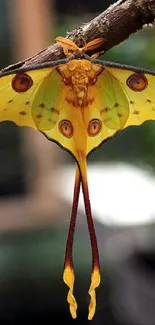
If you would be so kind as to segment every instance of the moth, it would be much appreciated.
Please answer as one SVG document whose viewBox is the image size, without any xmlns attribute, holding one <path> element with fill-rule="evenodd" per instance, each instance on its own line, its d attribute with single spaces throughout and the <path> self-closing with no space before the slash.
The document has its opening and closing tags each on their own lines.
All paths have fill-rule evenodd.
<svg viewBox="0 0 155 325">
<path fill-rule="evenodd" d="M 84 47 L 80 48 L 71 40 L 61 37 L 57 37 L 56 41 L 62 46 L 66 58 L 58 61 L 48 62 L 25 67 L 20 64 L 12 65 L 0 71 L 0 121 L 12 121 L 20 126 L 28 126 L 41 132 L 48 139 L 55 142 L 73 156 L 76 162 L 76 170 L 73 201 L 70 224 L 67 242 L 63 276 L 64 281 L 69 288 L 67 299 L 72 317 L 76 319 L 77 303 L 73 293 L 75 277 L 72 256 L 73 241 L 79 197 L 80 185 L 82 188 L 85 208 L 92 250 L 92 266 L 91 281 L 89 291 L 90 299 L 88 315 L 89 321 L 94 317 L 96 306 L 96 296 L 95 289 L 100 285 L 100 274 L 99 257 L 96 236 L 92 217 L 87 178 L 87 159 L 91 152 L 106 140 L 111 138 L 117 133 L 131 125 L 141 125 L 144 121 L 151 120 L 155 120 L 155 73 L 150 71 L 109 62 L 102 61 L 88 55 L 87 52 L 99 48 L 104 41 L 103 38 L 96 39 L 86 44 Z"/>
</svg>

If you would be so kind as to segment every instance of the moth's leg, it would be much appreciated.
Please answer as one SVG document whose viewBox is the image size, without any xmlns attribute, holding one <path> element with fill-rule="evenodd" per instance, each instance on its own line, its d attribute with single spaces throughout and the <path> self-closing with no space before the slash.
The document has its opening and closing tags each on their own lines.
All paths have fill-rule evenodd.
<svg viewBox="0 0 155 325">
<path fill-rule="evenodd" d="M 96 59 L 100 56 L 104 54 L 104 50 L 101 51 L 96 53 L 94 53 L 91 57 L 92 59 Z"/>
</svg>

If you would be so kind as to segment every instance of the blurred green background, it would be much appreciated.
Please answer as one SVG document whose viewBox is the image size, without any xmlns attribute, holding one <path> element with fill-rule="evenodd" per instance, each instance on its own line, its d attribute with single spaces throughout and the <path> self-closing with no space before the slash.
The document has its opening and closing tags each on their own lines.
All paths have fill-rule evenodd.
<svg viewBox="0 0 155 325">
<path fill-rule="evenodd" d="M 31 322 L 39 324 L 58 322 L 76 323 L 87 324 L 88 291 L 91 268 L 91 256 L 89 240 L 84 214 L 80 211 L 75 238 L 74 258 L 77 277 L 74 291 L 78 301 L 78 320 L 72 320 L 68 310 L 66 299 L 67 289 L 62 280 L 63 261 L 71 208 L 71 204 L 60 195 L 59 186 L 59 178 L 63 172 L 63 167 L 73 168 L 74 162 L 69 155 L 37 133 L 26 128 L 20 129 L 10 122 L 0 124 L 0 274 L 0 323 L 14 324 Z M 154 244 L 153 227 L 146 225 L 135 227 L 109 227 L 95 220 L 100 253 L 101 267 L 103 279 L 101 286 L 97 291 L 97 313 L 91 324 L 122 325 L 154 324 L 154 310 L 153 305 L 155 298 L 151 290 L 154 286 Z M 78 0 L 77 2 L 56 0 L 0 0 L 0 68 L 36 53 L 43 48 L 54 42 L 54 38 L 59 35 L 65 36 L 67 32 L 90 20 L 109 6 L 113 1 L 86 1 Z M 103 145 L 90 156 L 89 160 L 90 166 L 96 163 L 104 164 L 127 163 L 149 171 L 154 179 L 155 161 L 155 134 L 154 121 L 144 123 L 141 127 L 131 127 L 125 130 Z M 155 28 L 148 28 L 130 37 L 128 41 L 112 49 L 104 56 L 105 60 L 118 62 L 155 70 Z M 147 282 L 147 295 L 144 285 L 144 290 L 140 292 L 145 281 Z M 68 185 L 66 181 L 61 190 L 65 192 Z"/>
</svg>

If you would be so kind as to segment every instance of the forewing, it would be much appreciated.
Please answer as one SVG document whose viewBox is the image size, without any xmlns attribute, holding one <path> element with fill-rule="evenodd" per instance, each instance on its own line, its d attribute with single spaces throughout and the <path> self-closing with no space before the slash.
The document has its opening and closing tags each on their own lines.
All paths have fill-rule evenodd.
<svg viewBox="0 0 155 325">
<path fill-rule="evenodd" d="M 61 83 L 61 79 L 60 77 L 54 68 L 39 69 L 41 70 L 28 71 L 22 75 L 27 76 L 31 82 L 31 86 L 28 90 L 20 92 L 19 89 L 20 85 L 19 84 L 18 78 L 22 74 L 12 74 L 0 77 L 0 121 L 12 121 L 20 126 L 27 126 L 31 127 L 35 129 L 40 129 L 40 125 L 41 117 L 39 120 L 36 116 L 42 113 L 40 111 L 43 107 L 43 114 L 42 118 L 45 117 L 45 121 L 42 126 L 47 126 L 48 122 L 49 115 L 48 115 L 52 104 L 56 97 L 55 93 L 58 92 Z M 47 80 L 52 77 L 54 82 L 53 83 L 51 91 L 49 91 L 49 83 L 47 87 Z M 35 104 L 37 101 L 40 102 L 40 108 Z M 48 94 L 47 96 L 46 87 L 48 88 Z M 20 78 L 20 82 L 22 85 L 22 78 Z M 42 92 L 38 92 L 41 87 Z"/>
<path fill-rule="evenodd" d="M 85 114 L 85 122 L 88 127 L 91 120 L 96 118 L 102 121 L 102 126 L 99 133 L 94 136 L 88 134 L 87 145 L 87 154 L 91 152 L 95 148 L 108 138 L 111 137 L 117 132 L 131 125 L 139 125 L 148 120 L 155 120 L 155 76 L 150 72 L 144 73 L 137 68 L 137 69 L 132 70 L 122 66 L 114 67 L 113 68 L 111 63 L 110 66 L 106 65 L 101 73 L 97 78 L 97 82 L 92 86 L 89 87 L 89 92 L 94 99 L 89 106 L 87 111 Z"/>
<path fill-rule="evenodd" d="M 152 72 L 148 73 L 139 72 L 139 70 L 137 67 L 137 72 L 134 67 L 134 71 L 126 69 L 122 69 L 110 67 L 107 66 L 106 68 L 113 76 L 117 81 L 122 88 L 127 99 L 129 104 L 129 116 L 126 122 L 124 127 L 132 125 L 140 125 L 144 122 L 148 120 L 155 120 L 155 77 Z M 133 79 L 135 75 L 135 80 Z"/>
<path fill-rule="evenodd" d="M 86 147 L 86 134 L 81 113 L 81 112 L 66 101 L 66 95 L 69 90 L 68 86 L 64 82 L 56 67 L 50 67 L 48 68 L 42 68 L 37 70 L 27 71 L 23 73 L 12 74 L 5 76 L 1 76 L 0 81 L 0 121 L 12 121 L 20 126 L 28 126 L 40 131 L 51 140 L 56 142 L 64 148 L 71 152 L 77 160 L 80 150 L 85 153 Z"/>
</svg>

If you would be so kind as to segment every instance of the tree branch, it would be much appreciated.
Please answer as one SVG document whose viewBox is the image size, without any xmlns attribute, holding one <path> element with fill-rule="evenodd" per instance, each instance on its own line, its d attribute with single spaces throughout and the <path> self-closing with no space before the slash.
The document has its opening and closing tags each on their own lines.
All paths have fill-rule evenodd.
<svg viewBox="0 0 155 325">
<path fill-rule="evenodd" d="M 127 39 L 130 35 L 135 33 L 147 26 L 152 27 L 155 21 L 155 0 L 119 0 L 98 16 L 89 22 L 85 24 L 83 24 L 79 27 L 71 32 L 67 34 L 67 38 L 72 39 L 78 46 L 82 46 L 88 42 L 99 37 L 103 37 L 105 41 L 103 45 L 99 50 L 104 50 L 105 52 Z M 59 59 L 64 58 L 64 55 L 61 46 L 57 44 L 53 44 L 36 55 L 23 62 L 25 66 L 36 64 Z"/>
</svg>

